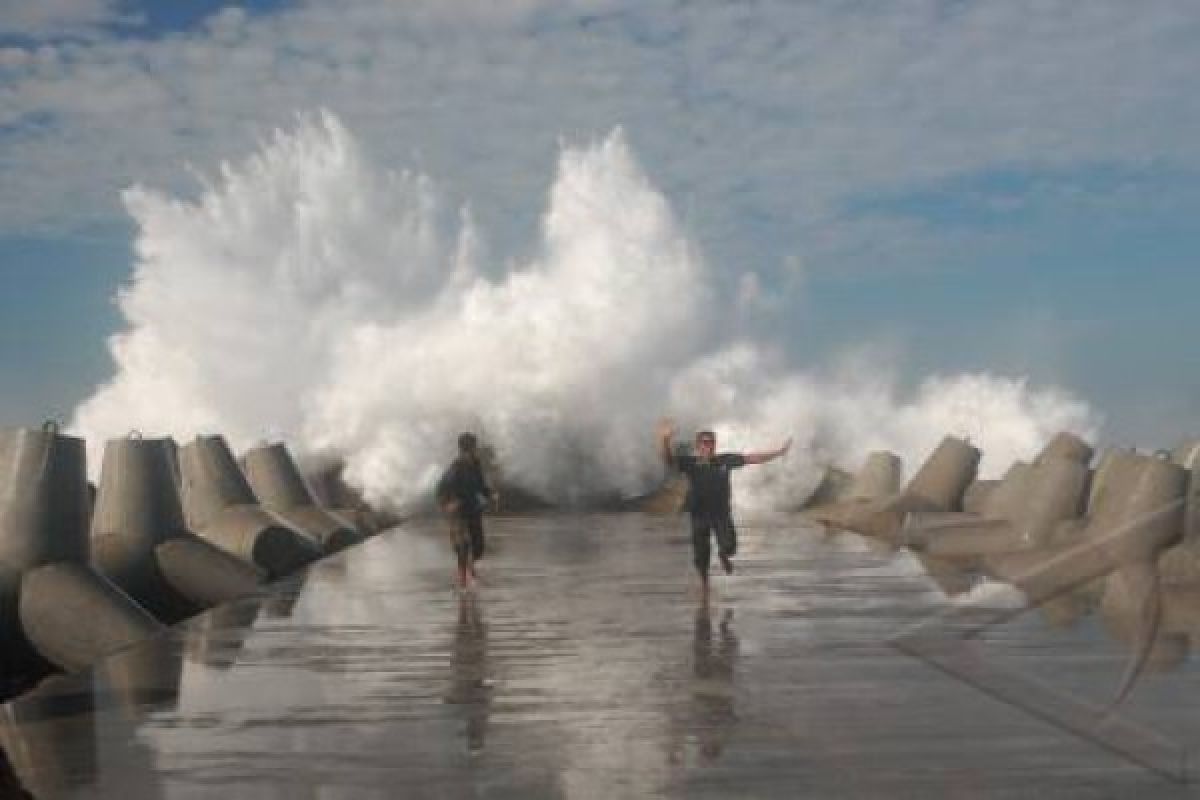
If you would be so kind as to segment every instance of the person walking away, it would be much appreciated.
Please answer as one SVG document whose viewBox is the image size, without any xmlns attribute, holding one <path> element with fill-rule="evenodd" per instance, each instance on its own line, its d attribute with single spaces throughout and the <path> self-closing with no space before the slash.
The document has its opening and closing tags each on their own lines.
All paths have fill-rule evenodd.
<svg viewBox="0 0 1200 800">
<path fill-rule="evenodd" d="M 456 581 L 461 589 L 470 588 L 478 581 L 474 563 L 484 556 L 485 540 L 482 518 L 485 501 L 495 502 L 496 494 L 485 480 L 478 450 L 478 439 L 473 433 L 465 432 L 458 436 L 458 455 L 441 476 L 436 489 L 437 502 L 451 522 L 452 538 L 457 561 Z"/>
</svg>

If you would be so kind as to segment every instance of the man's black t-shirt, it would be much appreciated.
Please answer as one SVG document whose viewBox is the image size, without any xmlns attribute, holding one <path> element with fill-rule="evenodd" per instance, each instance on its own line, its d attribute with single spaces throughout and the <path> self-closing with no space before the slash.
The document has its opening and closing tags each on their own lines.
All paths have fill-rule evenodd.
<svg viewBox="0 0 1200 800">
<path fill-rule="evenodd" d="M 731 511 L 731 493 L 730 470 L 746 465 L 744 455 L 737 453 L 716 454 L 712 459 L 702 461 L 693 455 L 679 456 L 675 462 L 680 472 L 688 477 L 689 487 L 685 508 L 694 514 L 715 515 L 728 515 Z"/>
</svg>

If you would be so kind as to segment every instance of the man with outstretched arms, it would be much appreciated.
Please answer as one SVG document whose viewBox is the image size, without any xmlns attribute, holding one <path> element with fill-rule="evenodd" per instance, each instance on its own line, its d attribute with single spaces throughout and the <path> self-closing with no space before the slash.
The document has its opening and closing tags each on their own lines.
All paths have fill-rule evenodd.
<svg viewBox="0 0 1200 800">
<path fill-rule="evenodd" d="M 673 443 L 675 429 L 672 420 L 664 419 L 658 428 L 658 444 L 663 463 L 683 473 L 689 482 L 685 509 L 690 513 L 694 562 L 701 581 L 702 600 L 708 601 L 708 579 L 711 549 L 710 536 L 715 535 L 718 547 L 718 557 L 726 574 L 733 573 L 732 557 L 737 549 L 736 532 L 731 511 L 731 471 L 746 465 L 767 463 L 786 454 L 791 446 L 791 438 L 775 450 L 744 453 L 716 453 L 716 434 L 708 429 L 696 432 L 693 455 L 676 455 Z"/>
</svg>

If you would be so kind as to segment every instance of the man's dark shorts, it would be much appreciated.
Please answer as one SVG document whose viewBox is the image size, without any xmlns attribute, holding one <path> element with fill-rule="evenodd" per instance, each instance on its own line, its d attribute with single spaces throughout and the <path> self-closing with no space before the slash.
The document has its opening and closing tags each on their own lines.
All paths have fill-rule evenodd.
<svg viewBox="0 0 1200 800">
<path fill-rule="evenodd" d="M 709 514 L 692 512 L 691 517 L 693 552 L 695 565 L 700 574 L 707 575 L 711 557 L 711 549 L 710 536 L 715 535 L 720 556 L 730 557 L 735 555 L 737 547 L 736 530 L 730 514 Z"/>
</svg>

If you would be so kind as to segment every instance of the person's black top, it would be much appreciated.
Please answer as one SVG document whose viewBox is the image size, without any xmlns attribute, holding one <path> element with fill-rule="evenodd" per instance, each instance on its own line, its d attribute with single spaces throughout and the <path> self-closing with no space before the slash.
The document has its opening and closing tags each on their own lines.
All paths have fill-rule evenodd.
<svg viewBox="0 0 1200 800">
<path fill-rule="evenodd" d="M 674 459 L 675 466 L 688 478 L 689 487 L 684 509 L 696 514 L 719 515 L 728 515 L 731 511 L 731 492 L 730 473 L 732 469 L 743 467 L 746 463 L 745 457 L 738 453 L 723 453 L 715 455 L 711 460 L 702 461 L 693 455 L 679 456 Z"/>
<path fill-rule="evenodd" d="M 458 500 L 460 513 L 475 514 L 482 512 L 482 498 L 490 498 L 493 492 L 485 482 L 481 466 L 478 461 L 460 456 L 445 471 L 437 484 L 436 495 L 440 505 L 452 500 Z"/>
</svg>

